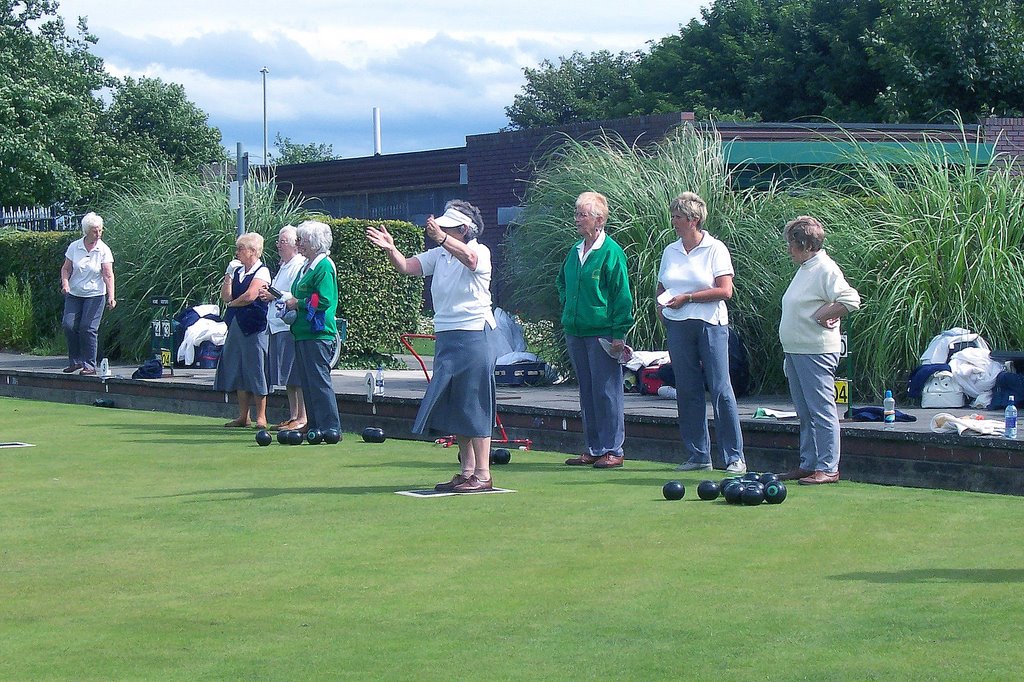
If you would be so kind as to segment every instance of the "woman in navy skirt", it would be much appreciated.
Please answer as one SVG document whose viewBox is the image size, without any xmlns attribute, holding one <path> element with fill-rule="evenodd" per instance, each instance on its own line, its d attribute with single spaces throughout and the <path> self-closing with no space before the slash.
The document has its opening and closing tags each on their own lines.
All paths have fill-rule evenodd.
<svg viewBox="0 0 1024 682">
<path fill-rule="evenodd" d="M 484 227 L 479 209 L 462 199 L 449 201 L 442 217 L 428 217 L 425 233 L 437 246 L 407 259 L 398 249 L 384 225 L 366 230 L 369 241 L 384 250 L 396 271 L 413 276 L 432 276 L 431 291 L 435 314 L 434 323 L 436 337 L 433 376 L 422 401 L 412 431 L 418 433 L 456 434 L 462 471 L 434 488 L 440 492 L 470 493 L 491 490 L 490 459 L 490 442 L 496 414 L 494 371 L 496 358 L 492 336 L 496 325 L 492 310 L 490 293 L 491 263 L 489 250 L 477 240 Z"/>
<path fill-rule="evenodd" d="M 263 250 L 263 237 L 255 233 L 245 233 L 236 240 L 236 259 L 229 264 L 222 283 L 221 295 L 227 304 L 224 319 L 228 326 L 228 333 L 215 376 L 214 389 L 220 391 L 236 391 L 239 405 L 239 417 L 224 424 L 228 427 L 247 427 L 250 423 L 250 406 L 255 408 L 255 420 L 257 428 L 266 428 L 266 397 L 269 392 L 265 368 L 267 355 L 267 303 L 259 299 L 260 291 L 271 282 L 270 272 L 260 260 Z"/>
</svg>

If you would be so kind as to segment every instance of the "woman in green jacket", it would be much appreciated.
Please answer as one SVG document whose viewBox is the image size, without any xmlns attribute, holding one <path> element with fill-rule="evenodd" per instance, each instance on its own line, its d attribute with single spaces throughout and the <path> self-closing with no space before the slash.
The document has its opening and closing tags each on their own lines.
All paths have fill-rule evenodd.
<svg viewBox="0 0 1024 682">
<path fill-rule="evenodd" d="M 565 460 L 569 466 L 590 465 L 599 469 L 621 467 L 623 462 L 624 421 L 623 376 L 619 360 L 626 349 L 624 338 L 634 323 L 632 310 L 633 302 L 628 281 L 625 255 L 622 248 L 604 232 L 609 212 L 606 198 L 597 192 L 583 192 L 576 201 L 575 225 L 583 239 L 570 249 L 557 278 L 557 287 L 563 312 L 561 320 L 571 361 L 577 376 L 587 450 L 579 456 Z"/>
<path fill-rule="evenodd" d="M 296 228 L 298 252 L 308 259 L 292 287 L 291 296 L 285 302 L 287 310 L 296 312 L 290 327 L 295 340 L 295 368 L 299 375 L 307 417 L 305 430 L 316 429 L 320 431 L 334 429 L 341 433 L 341 424 L 331 378 L 332 345 L 337 332 L 336 315 L 338 300 L 338 285 L 335 265 L 328 255 L 333 239 L 329 226 L 318 221 L 305 221 Z"/>
</svg>

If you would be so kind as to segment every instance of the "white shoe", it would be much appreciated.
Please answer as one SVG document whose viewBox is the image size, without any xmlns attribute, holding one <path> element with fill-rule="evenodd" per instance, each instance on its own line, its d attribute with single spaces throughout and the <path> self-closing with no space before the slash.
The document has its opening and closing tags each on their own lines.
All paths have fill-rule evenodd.
<svg viewBox="0 0 1024 682">
<path fill-rule="evenodd" d="M 744 460 L 738 460 L 726 466 L 726 472 L 733 474 L 743 474 L 747 472 Z"/>
<path fill-rule="evenodd" d="M 679 465 L 674 469 L 677 471 L 688 471 L 707 470 L 711 470 L 713 467 L 711 462 L 704 462 L 688 461 Z"/>
</svg>

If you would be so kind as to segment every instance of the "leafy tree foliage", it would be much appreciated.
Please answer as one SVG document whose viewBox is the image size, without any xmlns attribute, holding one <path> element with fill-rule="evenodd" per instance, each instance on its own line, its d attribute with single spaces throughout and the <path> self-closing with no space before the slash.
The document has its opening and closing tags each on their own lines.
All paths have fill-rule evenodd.
<svg viewBox="0 0 1024 682">
<path fill-rule="evenodd" d="M 87 32 L 84 23 L 79 23 L 77 36 L 68 36 L 62 18 L 56 17 L 44 21 L 35 32 L 31 26 L 55 12 L 50 3 L 34 0 L 19 3 L 3 0 L 0 4 L 0 169 L 0 204 L 29 204 L 64 199 L 73 202 L 93 191 L 91 179 L 100 173 L 103 147 L 106 140 L 95 132 L 103 111 L 102 103 L 92 94 L 114 81 L 104 73 L 102 62 L 88 51 L 97 40 Z"/>
<path fill-rule="evenodd" d="M 119 144 L 136 150 L 141 158 L 164 161 L 172 170 L 183 172 L 195 172 L 201 164 L 225 159 L 219 130 L 208 125 L 208 115 L 187 99 L 184 88 L 180 84 L 166 83 L 160 79 L 144 77 L 138 80 L 128 77 L 117 85 L 106 117 L 107 125 L 112 135 Z"/>
<path fill-rule="evenodd" d="M 646 53 L 613 55 L 598 52 L 590 56 L 577 53 L 555 65 L 546 60 L 536 69 L 525 69 L 526 83 L 506 112 L 515 128 L 688 109 L 719 120 L 751 118 L 783 121 L 821 115 L 835 120 L 896 122 L 929 119 L 956 108 L 965 118 L 990 114 L 1015 115 L 1024 107 L 1024 3 L 1016 0 L 717 0 L 676 33 L 654 42 Z"/>
<path fill-rule="evenodd" d="M 868 33 L 868 47 L 873 65 L 883 74 L 886 85 L 878 98 L 879 107 L 887 120 L 919 120 L 940 116 L 950 108 L 973 114 L 1020 115 L 1024 109 L 1024 4 L 1017 0 L 883 0 L 885 10 L 873 30 Z"/>
<path fill-rule="evenodd" d="M 342 157 L 333 154 L 333 145 L 321 143 L 311 143 L 305 144 L 294 142 L 288 137 L 283 137 L 279 131 L 275 136 L 274 144 L 278 151 L 274 163 L 280 165 L 306 163 L 335 160 Z"/>
<path fill-rule="evenodd" d="M 153 79 L 119 81 L 107 73 L 101 59 L 89 51 L 97 41 L 81 18 L 73 35 L 68 32 L 53 0 L 0 0 L 0 204 L 46 204 L 85 205 L 130 180 L 151 175 L 155 167 L 167 165 L 180 170 L 196 171 L 201 163 L 223 156 L 218 129 L 207 126 L 205 115 L 185 99 L 183 88 Z M 108 88 L 113 100 L 108 108 L 98 95 Z"/>
<path fill-rule="evenodd" d="M 624 52 L 614 55 L 607 51 L 599 51 L 587 56 L 577 51 L 568 57 L 561 57 L 557 65 L 546 59 L 536 69 L 524 68 L 526 80 L 523 93 L 516 95 L 512 105 L 505 109 L 513 129 L 555 125 L 576 121 L 628 117 L 642 112 L 638 109 L 640 90 L 632 74 L 638 60 L 638 55 Z"/>
</svg>

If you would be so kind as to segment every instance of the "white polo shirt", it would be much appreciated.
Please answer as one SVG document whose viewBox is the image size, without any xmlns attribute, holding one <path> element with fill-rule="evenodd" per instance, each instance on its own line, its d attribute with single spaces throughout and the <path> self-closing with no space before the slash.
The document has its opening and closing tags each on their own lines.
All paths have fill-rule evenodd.
<svg viewBox="0 0 1024 682">
<path fill-rule="evenodd" d="M 286 263 L 282 264 L 277 274 L 272 281 L 272 286 L 282 293 L 282 300 L 287 300 L 290 296 L 291 288 L 308 259 L 300 254 L 296 254 Z M 278 316 L 274 306 L 272 305 L 268 314 L 268 326 L 271 334 L 289 331 L 291 327 Z"/>
<path fill-rule="evenodd" d="M 86 249 L 84 237 L 70 244 L 66 250 L 65 257 L 73 264 L 72 273 L 69 279 L 69 290 L 72 295 L 79 297 L 92 297 L 106 295 L 106 287 L 101 274 L 102 264 L 114 262 L 111 250 L 100 238 L 91 251 Z"/>
<path fill-rule="evenodd" d="M 684 250 L 681 238 L 667 246 L 664 250 L 659 271 L 658 280 L 665 290 L 675 295 L 689 293 L 714 287 L 716 278 L 723 275 L 735 275 L 728 248 L 704 230 L 701 242 L 688 253 Z M 675 309 L 665 307 L 662 311 L 665 318 L 671 320 L 699 319 L 714 325 L 728 325 L 727 307 L 724 301 L 711 302 L 692 302 Z"/>
<path fill-rule="evenodd" d="M 432 275 L 431 292 L 434 309 L 434 331 L 449 331 L 456 330 L 479 331 L 488 326 L 493 329 L 497 327 L 491 306 L 490 284 L 491 276 L 491 261 L 489 249 L 474 239 L 466 243 L 477 255 L 477 268 L 473 272 L 442 247 L 435 247 L 414 257 L 419 261 L 424 278 Z"/>
</svg>

